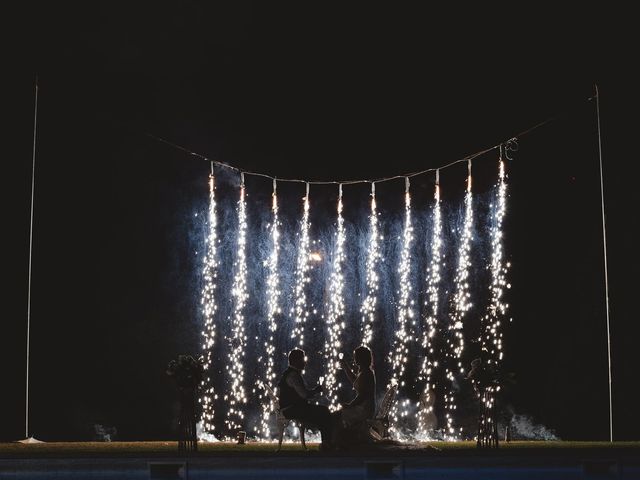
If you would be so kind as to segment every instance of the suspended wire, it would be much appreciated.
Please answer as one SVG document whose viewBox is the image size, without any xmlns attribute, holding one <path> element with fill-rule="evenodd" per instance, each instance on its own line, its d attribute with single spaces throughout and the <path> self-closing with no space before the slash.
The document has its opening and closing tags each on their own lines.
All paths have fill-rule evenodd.
<svg viewBox="0 0 640 480">
<path fill-rule="evenodd" d="M 196 152 L 190 150 L 185 147 L 172 142 L 153 134 L 147 132 L 146 135 L 158 141 L 166 144 L 191 155 L 212 163 L 218 166 L 249 175 L 266 178 L 283 182 L 304 183 L 308 184 L 321 185 L 341 184 L 343 185 L 367 183 L 379 183 L 404 178 L 409 178 L 447 168 L 462 162 L 469 161 L 496 149 L 503 149 L 504 157 L 509 160 L 508 152 L 517 150 L 517 143 L 519 139 L 539 128 L 550 123 L 558 118 L 558 114 L 534 125 L 520 132 L 508 139 L 495 145 L 468 155 L 444 165 L 409 173 L 404 173 L 388 177 L 369 179 L 359 179 L 339 181 L 335 180 L 321 181 L 311 181 L 303 179 L 289 178 L 280 178 L 260 172 L 255 172 L 244 170 L 224 162 L 218 161 Z M 586 99 L 587 102 L 597 99 L 597 94 Z"/>
<path fill-rule="evenodd" d="M 242 169 L 223 162 L 211 159 L 203 155 L 150 133 L 146 133 L 146 135 L 158 141 L 166 144 L 191 155 L 212 163 L 218 166 L 239 172 L 248 175 L 262 177 L 283 182 L 288 182 L 312 184 L 317 185 L 328 185 L 332 184 L 345 185 L 367 183 L 379 183 L 404 178 L 409 178 L 447 168 L 462 162 L 468 162 L 476 158 L 496 149 L 503 148 L 507 151 L 513 151 L 517 150 L 517 143 L 518 139 L 547 124 L 555 120 L 558 117 L 551 117 L 517 134 L 509 139 L 499 143 L 491 147 L 481 150 L 456 160 L 444 165 L 413 172 L 400 174 L 388 177 L 369 179 L 359 179 L 339 181 L 335 180 L 327 181 L 312 181 L 303 179 L 287 178 L 280 178 L 260 172 L 254 172 Z M 586 100 L 591 101 L 593 97 L 591 97 Z"/>
<path fill-rule="evenodd" d="M 338 181 L 312 181 L 303 179 L 283 178 L 273 176 L 263 173 L 244 170 L 226 163 L 211 159 L 203 155 L 150 133 L 145 134 L 159 141 L 191 155 L 202 159 L 218 166 L 232 170 L 247 175 L 262 177 L 283 182 L 301 183 L 319 185 L 345 185 L 367 183 L 379 183 L 402 178 L 409 178 L 421 175 L 430 172 L 449 167 L 461 162 L 468 161 L 485 154 L 500 147 L 502 143 L 477 152 L 439 167 L 430 168 L 410 173 L 399 174 L 395 176 L 371 179 L 362 179 Z M 515 141 L 516 137 L 506 141 L 509 142 Z"/>
</svg>

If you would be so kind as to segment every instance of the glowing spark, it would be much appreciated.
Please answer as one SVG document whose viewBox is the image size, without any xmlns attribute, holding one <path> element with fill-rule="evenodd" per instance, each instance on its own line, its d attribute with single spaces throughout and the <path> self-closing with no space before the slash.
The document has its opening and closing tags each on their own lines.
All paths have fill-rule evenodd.
<svg viewBox="0 0 640 480">
<path fill-rule="evenodd" d="M 449 319 L 448 334 L 446 339 L 447 345 L 445 368 L 446 384 L 444 397 L 445 401 L 446 437 L 452 439 L 456 437 L 453 425 L 453 416 L 456 409 L 455 396 L 455 369 L 458 373 L 463 374 L 462 364 L 460 360 L 464 347 L 464 338 L 463 334 L 464 318 L 467 312 L 471 307 L 469 285 L 469 276 L 471 265 L 471 250 L 473 222 L 473 208 L 471 163 L 469 159 L 468 166 L 467 189 L 464 202 L 465 206 L 465 215 L 458 255 L 458 262 L 454 281 L 455 285 L 455 292 L 453 298 L 453 310 Z"/>
<path fill-rule="evenodd" d="M 295 295 L 294 320 L 294 326 L 290 337 L 297 343 L 297 347 L 303 348 L 304 342 L 305 325 L 309 314 L 306 296 L 306 286 L 310 281 L 309 271 L 310 267 L 309 262 L 309 231 L 310 227 L 309 216 L 309 185 L 307 182 L 306 187 L 306 194 L 303 201 L 303 217 L 300 225 L 298 253 L 296 272 Z"/>
<path fill-rule="evenodd" d="M 437 329 L 437 324 L 439 301 L 439 285 L 441 277 L 442 257 L 441 253 L 442 241 L 441 202 L 440 200 L 439 171 L 437 169 L 433 211 L 433 229 L 431 245 L 431 259 L 427 274 L 427 299 L 426 304 L 428 308 L 426 316 L 426 327 L 423 331 L 421 346 L 425 355 L 418 378 L 426 380 L 423 392 L 423 399 L 421 407 L 427 410 L 418 416 L 418 435 L 424 438 L 429 436 L 428 426 L 423 423 L 428 414 L 432 414 L 435 401 L 435 385 L 431 381 L 437 363 L 434 358 L 433 345 Z"/>
<path fill-rule="evenodd" d="M 229 375 L 231 384 L 231 393 L 225 397 L 228 401 L 228 410 L 225 422 L 229 430 L 235 430 L 241 428 L 244 420 L 243 405 L 247 401 L 244 384 L 244 363 L 246 339 L 244 311 L 248 297 L 247 282 L 246 239 L 247 223 L 244 179 L 242 174 L 242 180 L 238 205 L 238 239 L 235 266 L 235 274 L 231 294 L 234 299 L 234 311 L 232 321 L 230 341 L 230 353 L 227 366 L 227 371 Z"/>
<path fill-rule="evenodd" d="M 405 178 L 405 221 L 403 233 L 403 243 L 398 272 L 400 276 L 400 288 L 397 315 L 397 328 L 393 342 L 393 348 L 389 355 L 392 367 L 392 378 L 387 388 L 396 383 L 401 388 L 405 383 L 403 378 L 409 351 L 409 343 L 411 339 L 408 322 L 413 316 L 409 298 L 411 290 L 410 278 L 411 266 L 411 260 L 410 250 L 413 238 L 413 229 L 411 215 L 411 200 L 409 190 L 409 179 Z M 395 402 L 390 413 L 392 421 L 391 432 L 397 432 L 398 416 L 404 417 L 408 416 L 408 399 L 401 402 Z"/>
<path fill-rule="evenodd" d="M 314 262 L 319 262 L 323 259 L 322 258 L 320 254 L 316 252 L 313 252 L 309 254 L 309 260 L 316 261 Z"/>
<path fill-rule="evenodd" d="M 267 313 L 268 335 L 268 339 L 264 342 L 266 357 L 266 366 L 265 381 L 273 390 L 276 376 L 274 369 L 274 355 L 275 351 L 274 336 L 277 329 L 277 316 L 280 312 L 279 299 L 280 294 L 278 272 L 279 242 L 279 229 L 278 204 L 276 190 L 276 182 L 274 179 L 273 183 L 272 206 L 272 222 L 269 229 L 272 242 L 271 251 L 268 262 L 267 295 L 267 303 L 268 309 Z M 260 423 L 260 428 L 263 438 L 270 439 L 269 417 L 273 408 L 270 401 L 266 402 L 262 399 L 262 415 Z M 260 399 L 265 395 L 261 392 Z M 263 393 L 265 389 L 260 389 Z"/>
<path fill-rule="evenodd" d="M 204 373 L 201 388 L 202 395 L 199 401 L 202 405 L 201 418 L 202 427 L 205 433 L 212 434 L 215 427 L 213 423 L 214 415 L 214 407 L 213 402 L 216 397 L 212 377 L 212 359 L 216 333 L 215 328 L 215 315 L 217 308 L 215 297 L 217 270 L 218 266 L 216 252 L 217 245 L 216 230 L 217 225 L 214 176 L 212 171 L 209 178 L 209 191 L 208 232 L 206 240 L 207 251 L 205 256 L 203 273 L 204 277 L 204 285 L 201 302 L 203 306 L 204 322 L 204 328 L 202 332 L 203 339 Z"/>
<path fill-rule="evenodd" d="M 338 385 L 336 374 L 339 367 L 339 352 L 341 345 L 341 335 L 345 309 L 343 293 L 344 287 L 344 277 L 342 271 L 345 255 L 344 251 L 345 235 L 344 220 L 342 214 L 342 185 L 340 185 L 337 210 L 336 243 L 329 289 L 330 297 L 327 320 L 327 330 L 328 336 L 325 347 L 326 368 L 327 372 L 324 381 L 327 396 L 330 402 L 329 409 L 333 411 L 337 410 L 339 404 L 337 395 Z"/>
<path fill-rule="evenodd" d="M 375 318 L 379 282 L 379 278 L 376 267 L 381 258 L 381 253 L 379 243 L 380 236 L 378 232 L 378 223 L 375 190 L 375 183 L 372 183 L 370 224 L 369 241 L 369 248 L 366 265 L 366 274 L 367 294 L 363 302 L 360 310 L 362 314 L 362 344 L 369 346 L 373 336 L 373 325 Z"/>
</svg>

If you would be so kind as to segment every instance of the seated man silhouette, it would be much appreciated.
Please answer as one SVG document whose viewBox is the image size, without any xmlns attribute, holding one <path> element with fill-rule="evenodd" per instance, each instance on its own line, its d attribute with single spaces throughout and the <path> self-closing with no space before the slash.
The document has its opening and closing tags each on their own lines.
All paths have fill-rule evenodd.
<svg viewBox="0 0 640 480">
<path fill-rule="evenodd" d="M 319 405 L 312 405 L 307 401 L 323 391 L 319 384 L 312 389 L 307 389 L 302 374 L 306 364 L 305 351 L 295 348 L 288 355 L 289 366 L 283 373 L 278 385 L 279 389 L 279 401 L 281 412 L 286 418 L 299 421 L 308 426 L 316 426 L 320 430 L 322 442 L 320 446 L 321 450 L 326 451 L 330 449 L 331 433 L 331 419 L 328 407 Z"/>
</svg>

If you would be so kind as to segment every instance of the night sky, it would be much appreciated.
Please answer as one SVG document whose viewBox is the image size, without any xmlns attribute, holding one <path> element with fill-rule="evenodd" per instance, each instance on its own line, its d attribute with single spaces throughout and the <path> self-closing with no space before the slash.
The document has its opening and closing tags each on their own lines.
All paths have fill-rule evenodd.
<svg viewBox="0 0 640 480">
<path fill-rule="evenodd" d="M 513 408 L 565 439 L 608 440 L 606 317 L 597 132 L 593 84 L 600 85 L 613 370 L 614 432 L 616 439 L 638 439 L 637 385 L 636 236 L 638 227 L 631 142 L 628 64 L 629 39 L 621 26 L 605 41 L 598 35 L 610 16 L 575 12 L 521 11 L 494 16 L 484 12 L 437 12 L 405 6 L 369 7 L 225 2 L 213 6 L 195 2 L 116 6 L 112 1 L 90 6 L 34 6 L 15 15 L 20 29 L 20 74 L 12 91 L 12 130 L 4 180 L 10 194 L 5 202 L 5 298 L 2 358 L 5 373 L 0 422 L 0 441 L 24 438 L 25 361 L 34 90 L 36 73 L 39 80 L 31 318 L 31 434 L 43 440 L 91 440 L 95 423 L 117 427 L 120 440 L 166 439 L 174 435 L 175 391 L 163 370 L 178 353 L 198 353 L 199 318 L 198 287 L 201 258 L 195 255 L 202 233 L 195 214 L 206 210 L 208 163 L 149 137 L 151 133 L 223 163 L 279 177 L 315 180 L 373 179 L 437 167 L 508 139 L 549 118 L 556 119 L 522 137 L 508 169 L 510 194 L 505 237 L 512 287 L 505 368 L 515 373 L 516 384 L 508 393 Z M 480 185 L 493 181 L 485 166 L 479 168 Z M 452 184 L 464 176 L 463 167 L 448 177 Z M 431 176 L 416 185 L 430 188 Z"/>
</svg>

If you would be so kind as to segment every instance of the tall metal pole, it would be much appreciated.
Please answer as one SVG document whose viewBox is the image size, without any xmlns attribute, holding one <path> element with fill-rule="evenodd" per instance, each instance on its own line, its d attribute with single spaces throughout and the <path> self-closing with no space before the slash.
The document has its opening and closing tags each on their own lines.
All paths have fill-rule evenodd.
<svg viewBox="0 0 640 480">
<path fill-rule="evenodd" d="M 38 104 L 38 79 L 36 75 L 35 90 L 35 100 L 34 119 L 33 142 L 32 167 L 31 197 L 29 241 L 29 260 L 28 283 L 27 327 L 26 346 L 26 390 L 25 413 L 25 438 L 29 439 L 29 370 L 30 348 L 30 326 L 31 304 L 31 287 L 32 265 L 33 226 L 34 208 L 35 167 L 36 153 L 37 110 Z"/>
<path fill-rule="evenodd" d="M 605 212 L 603 177 L 602 151 L 601 142 L 600 117 L 599 104 L 599 94 L 597 85 L 596 83 L 595 88 L 596 109 L 597 119 L 598 147 L 599 157 L 600 181 L 601 207 L 602 217 L 603 247 L 605 289 L 606 311 L 607 343 L 608 367 L 609 399 L 609 420 L 610 442 L 613 442 L 613 426 L 612 403 L 612 383 L 611 352 L 610 329 L 609 298 L 608 275 L 607 252 L 606 235 Z"/>
</svg>

